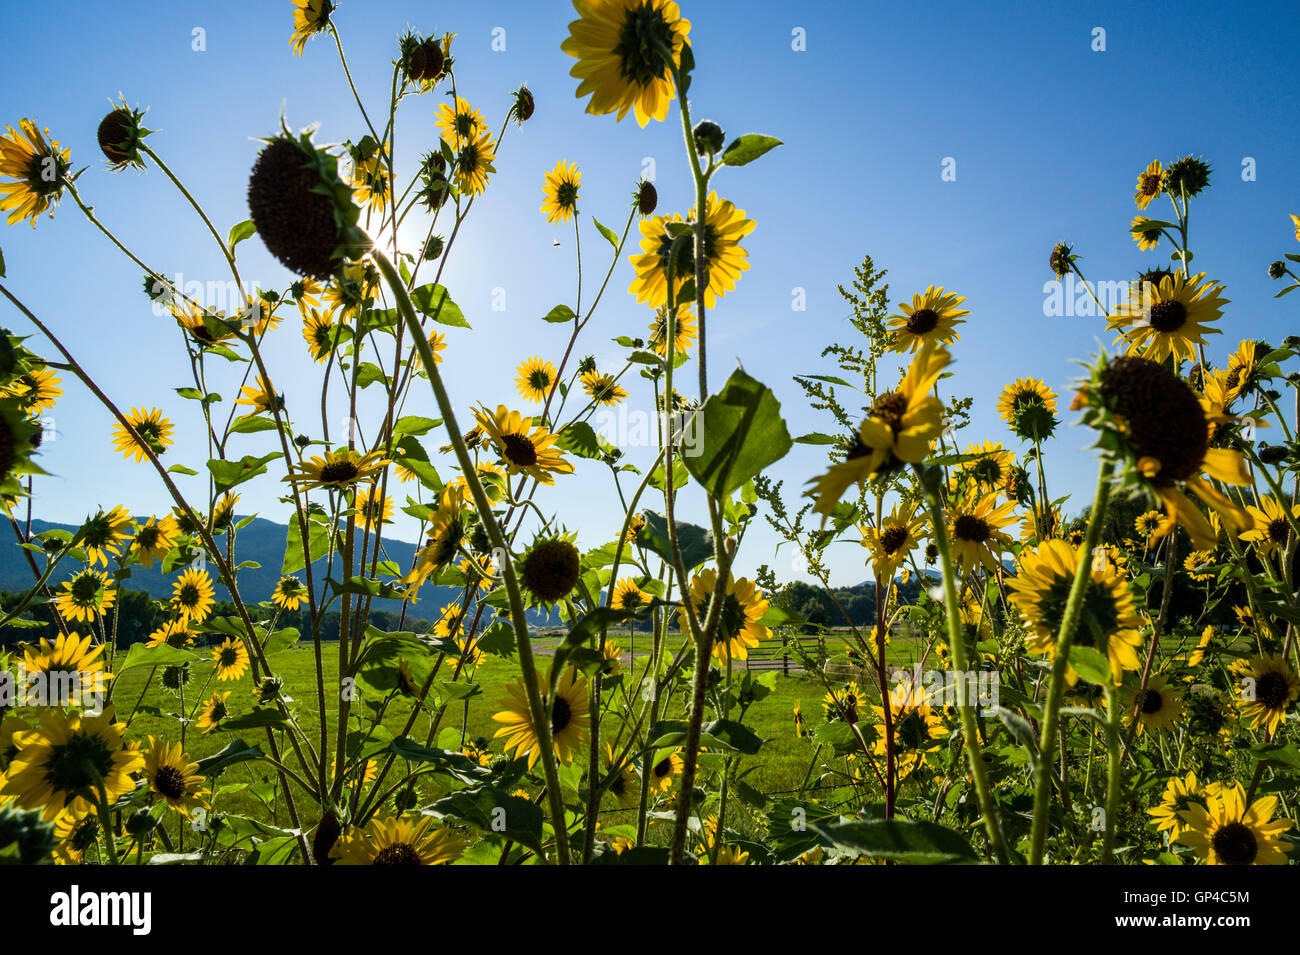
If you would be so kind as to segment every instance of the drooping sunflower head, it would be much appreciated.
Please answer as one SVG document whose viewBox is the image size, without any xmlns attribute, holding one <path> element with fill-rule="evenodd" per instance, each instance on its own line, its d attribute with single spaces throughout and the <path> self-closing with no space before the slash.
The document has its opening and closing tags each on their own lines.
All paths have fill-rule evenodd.
<svg viewBox="0 0 1300 955">
<path fill-rule="evenodd" d="M 523 582 L 530 592 L 542 603 L 552 604 L 562 599 L 570 593 L 576 585 L 581 572 L 581 554 L 569 536 L 544 537 L 536 541 L 522 559 L 521 568 Z"/>
<path fill-rule="evenodd" d="M 293 139 L 287 132 L 271 140 L 260 154 L 251 173 L 248 189 L 249 214 L 268 250 L 288 269 L 300 276 L 324 280 L 337 271 L 345 256 L 357 259 L 370 245 L 357 226 L 359 211 L 352 199 L 352 187 L 340 179 L 337 158 L 313 145 L 308 134 Z M 319 5 L 324 0 L 301 0 Z"/>
<path fill-rule="evenodd" d="M 678 5 L 670 0 L 573 0 L 580 18 L 569 24 L 569 37 L 561 44 L 562 51 L 578 60 L 569 73 L 580 80 L 576 97 L 591 96 L 585 111 L 595 115 L 616 112 L 619 121 L 631 110 L 642 128 L 652 119 L 666 120 L 671 100 L 675 97 L 674 70 L 681 64 L 691 24 L 680 17 Z"/>
<path fill-rule="evenodd" d="M 401 39 L 401 66 L 404 77 L 421 92 L 428 92 L 444 74 L 446 59 L 441 41 L 434 37 L 423 38 L 408 32 Z"/>
<path fill-rule="evenodd" d="M 296 54 L 301 56 L 307 40 L 313 36 L 331 28 L 330 17 L 336 6 L 331 0 L 293 0 L 294 8 L 293 19 L 294 29 L 291 39 L 291 44 Z"/>
<path fill-rule="evenodd" d="M 48 209 L 52 212 L 63 192 L 70 169 L 70 151 L 48 137 L 48 128 L 43 132 L 29 119 L 21 119 L 18 132 L 9 126 L 5 135 L 0 137 L 0 174 L 11 181 L 0 182 L 0 211 L 8 211 L 8 225 L 28 219 L 34 229 L 38 217 Z"/>
<path fill-rule="evenodd" d="M 527 86 L 523 85 L 516 90 L 510 112 L 511 117 L 521 126 L 533 116 L 536 107 L 535 96 Z"/>
<path fill-rule="evenodd" d="M 1058 281 L 1070 273 L 1073 268 L 1073 264 L 1077 257 L 1073 252 L 1071 246 L 1061 241 L 1054 246 L 1049 256 L 1049 267 Z"/>
</svg>

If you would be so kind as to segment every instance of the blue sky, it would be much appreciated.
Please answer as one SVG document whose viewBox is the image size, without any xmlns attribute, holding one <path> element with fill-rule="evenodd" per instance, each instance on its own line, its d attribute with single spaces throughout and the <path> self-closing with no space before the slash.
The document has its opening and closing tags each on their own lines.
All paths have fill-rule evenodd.
<svg viewBox="0 0 1300 955">
<path fill-rule="evenodd" d="M 1117 281 L 1168 258 L 1168 248 L 1140 254 L 1127 234 L 1135 177 L 1150 159 L 1202 154 L 1214 167 L 1212 187 L 1191 209 L 1195 263 L 1225 284 L 1230 301 L 1210 352 L 1219 361 L 1246 335 L 1276 340 L 1297 330 L 1294 297 L 1275 301 L 1265 266 L 1297 248 L 1287 213 L 1297 212 L 1297 7 L 1286 4 L 1136 3 L 1074 5 L 790 3 L 687 0 L 697 63 L 691 109 L 734 135 L 762 131 L 786 143 L 754 166 L 724 172 L 715 185 L 759 224 L 745 242 L 752 268 L 709 319 L 711 381 L 718 385 L 737 361 L 775 390 L 793 434 L 829 429 L 830 422 L 807 407 L 791 374 L 832 371 L 818 356 L 823 346 L 852 334 L 837 290 L 866 252 L 889 271 L 891 305 L 934 283 L 966 296 L 970 315 L 956 351 L 956 391 L 975 396 L 974 425 L 962 437 L 1017 445 L 992 410 L 1003 384 L 1033 373 L 1063 393 L 1080 360 L 1110 341 L 1099 318 L 1043 315 L 1048 252 L 1057 240 L 1073 242 L 1089 279 Z M 31 31 L 24 7 L 4 4 L 0 32 L 0 123 L 31 117 L 71 149 L 82 195 L 132 249 L 155 268 L 193 280 L 226 280 L 222 260 L 188 207 L 157 171 L 110 174 L 95 147 L 95 127 L 117 93 L 150 110 L 151 143 L 198 197 L 222 231 L 247 217 L 244 192 L 259 137 L 274 134 L 282 109 L 291 127 L 320 123 L 319 142 L 358 138 L 365 133 L 328 38 L 312 39 L 301 59 L 290 52 L 291 4 L 259 2 L 132 3 L 106 16 L 102 4 L 64 2 L 58 15 L 76 29 Z M 692 197 L 677 119 L 646 127 L 585 114 L 561 47 L 573 9 L 561 0 L 427 3 L 350 1 L 335 13 L 358 87 L 372 112 L 383 112 L 397 36 L 408 25 L 425 33 L 457 32 L 458 88 L 497 128 L 520 82 L 537 95 L 536 117 L 506 134 L 491 186 L 467 222 L 443 279 L 476 331 L 449 330 L 446 374 L 453 399 L 515 405 L 513 366 L 536 353 L 558 361 L 568 332 L 539 320 L 554 304 L 573 301 L 573 234 L 539 214 L 543 174 L 563 157 L 582 167 L 581 212 L 621 230 L 632 185 L 653 158 L 662 211 L 687 211 Z M 162 407 L 181 432 L 170 458 L 202 469 L 201 429 L 173 388 L 188 384 L 174 325 L 152 314 L 136 271 L 66 201 L 52 220 L 0 229 L 10 288 L 52 326 L 120 405 Z M 111 451 L 109 414 L 67 379 L 37 492 L 37 516 L 76 523 L 98 504 L 151 514 L 164 506 L 164 494 L 143 468 Z M 543 499 L 591 547 L 611 538 L 618 515 L 602 467 L 587 464 Z M 621 352 L 610 337 L 643 334 L 650 315 L 625 292 L 632 272 L 624 260 L 587 335 L 585 349 L 610 367 Z M 1049 484 L 1076 511 L 1085 504 L 1095 475 L 1084 432 L 1066 427 L 1048 450 Z M 267 344 L 280 387 L 310 429 L 310 362 L 292 315 Z M 434 139 L 436 93 L 404 104 L 396 131 L 399 176 Z M 255 239 L 238 248 L 245 280 L 281 288 L 291 279 Z M 826 464 L 822 448 L 799 446 L 771 472 L 793 492 Z M 767 562 L 788 579 L 791 556 L 760 526 L 742 550 L 742 570 Z M 285 520 L 276 481 L 244 485 L 239 511 Z M 584 220 L 585 296 L 608 263 L 608 247 Z M 861 548 L 843 543 L 830 557 L 836 584 L 865 578 Z M 244 453 L 262 452 L 266 435 L 247 436 Z M 22 318 L 9 309 L 0 322 L 24 334 Z M 944 158 L 956 160 L 956 181 L 941 179 Z M 806 311 L 792 311 L 794 289 L 806 290 Z M 629 408 L 649 410 L 649 396 L 634 391 Z M 1105 29 L 1105 52 L 1092 50 L 1095 27 Z M 1254 159 L 1255 181 L 1242 181 L 1245 158 Z M 204 30 L 205 51 L 192 50 L 195 27 Z M 234 380 L 212 384 L 231 402 Z M 505 50 L 492 49 L 497 27 L 504 28 Z M 696 499 L 688 497 L 684 516 L 699 518 Z M 797 27 L 807 49 L 791 49 Z"/>
</svg>

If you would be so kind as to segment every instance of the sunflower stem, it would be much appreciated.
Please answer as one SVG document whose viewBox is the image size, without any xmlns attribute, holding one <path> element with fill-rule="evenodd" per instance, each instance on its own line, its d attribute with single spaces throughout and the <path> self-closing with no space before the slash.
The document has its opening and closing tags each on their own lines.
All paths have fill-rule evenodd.
<svg viewBox="0 0 1300 955">
<path fill-rule="evenodd" d="M 1069 652 L 1075 631 L 1081 618 L 1084 599 L 1091 576 L 1092 554 L 1100 540 L 1114 464 L 1107 458 L 1100 464 L 1097 487 L 1078 564 L 1067 600 L 1054 652 L 1053 665 L 1041 729 L 1040 747 L 1031 835 L 1030 865 L 1042 865 L 1048 825 L 1048 809 L 1052 788 L 1052 771 L 1061 703 L 1064 695 Z"/>
<path fill-rule="evenodd" d="M 401 277 L 386 256 L 376 248 L 371 253 L 392 291 L 398 308 L 411 331 L 413 343 L 424 367 L 463 474 L 492 544 L 501 556 L 502 574 L 507 591 L 528 703 L 540 750 L 556 843 L 556 855 L 561 866 L 569 864 L 569 850 L 563 798 L 558 775 L 547 705 L 542 697 L 521 593 L 506 540 L 486 495 L 455 418 L 454 408 L 443 383 L 433 354 Z"/>
<path fill-rule="evenodd" d="M 1116 689 L 1109 681 L 1105 688 L 1107 708 L 1108 783 L 1104 814 L 1104 822 L 1105 826 L 1101 864 L 1108 865 L 1112 863 L 1116 825 L 1121 789 L 1121 708 Z"/>
</svg>

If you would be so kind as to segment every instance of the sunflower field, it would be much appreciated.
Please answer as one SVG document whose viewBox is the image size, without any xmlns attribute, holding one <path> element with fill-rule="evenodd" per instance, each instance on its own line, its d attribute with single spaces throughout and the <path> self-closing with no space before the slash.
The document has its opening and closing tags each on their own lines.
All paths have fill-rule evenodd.
<svg viewBox="0 0 1300 955">
<path fill-rule="evenodd" d="M 29 117 L 10 117 L 0 144 L 0 205 L 11 250 L 57 213 L 104 242 L 159 329 L 147 370 L 176 393 L 168 409 L 110 390 L 87 369 L 96 340 L 49 318 L 50 290 L 0 262 L 0 493 L 27 582 L 0 610 L 0 861 L 31 864 L 514 865 L 736 865 L 967 864 L 1288 865 L 1300 838 L 1300 645 L 1300 336 L 1271 343 L 1246 336 L 1217 364 L 1207 351 L 1234 308 L 1210 261 L 1193 256 L 1193 211 L 1218 174 L 1194 154 L 1153 161 L 1138 173 L 1127 243 L 1173 253 L 1126 284 L 1120 302 L 1097 302 L 1099 350 L 1083 356 L 1068 394 L 1029 373 L 1001 389 L 998 432 L 974 435 L 962 350 L 991 348 L 961 293 L 933 284 L 898 297 L 871 256 L 839 291 L 852 315 L 814 372 L 767 383 L 707 353 L 751 264 L 746 200 L 774 188 L 762 160 L 784 143 L 766 133 L 729 134 L 707 116 L 716 91 L 698 77 L 687 1 L 577 0 L 559 53 L 595 137 L 678 124 L 690 193 L 660 196 L 652 177 L 627 182 L 624 207 L 587 214 L 581 153 L 547 157 L 538 215 L 572 248 L 571 269 L 573 297 L 540 309 L 549 349 L 518 361 L 509 404 L 449 388 L 447 368 L 503 341 L 443 281 L 540 104 L 528 85 L 512 89 L 504 110 L 479 109 L 505 90 L 457 82 L 458 34 L 406 28 L 392 48 L 388 99 L 360 95 L 343 38 L 378 27 L 331 0 L 285 0 L 281 13 L 292 52 L 334 60 L 355 134 L 341 143 L 289 124 L 295 105 L 228 135 L 256 138 L 243 220 L 219 228 L 140 107 L 120 96 L 97 126 L 99 157 L 77 156 Z M 115 421 L 108 441 L 160 501 L 153 515 L 97 506 L 76 529 L 39 529 L 45 421 L 67 389 L 91 396 Z M 218 249 L 236 298 L 216 304 L 134 249 L 93 199 L 127 180 L 186 215 L 167 226 Z M 288 529 L 273 591 L 250 594 L 240 494 L 272 487 Z M 1096 470 L 1095 491 L 1081 502 L 1049 488 L 1045 445 L 1069 424 L 1091 449 L 1068 466 Z M 146 639 L 126 640 L 127 589 L 146 571 L 165 578 Z M 828 553 L 849 544 L 873 600 L 864 618 L 832 584 Z M 632 405 L 652 409 L 646 446 L 633 453 L 599 427 L 600 414 Z M 555 496 L 565 484 L 618 510 L 622 527 L 603 535 Z M 1043 278 L 1089 290 L 1078 250 L 1062 242 L 1044 256 Z M 260 244 L 280 266 L 275 284 L 248 284 L 240 267 Z M 1300 286 L 1300 247 L 1266 267 L 1284 294 Z M 831 620 L 813 620 L 793 597 L 797 580 L 832 608 Z M 752 542 L 761 529 L 798 568 L 786 576 Z M 786 419 L 796 403 L 820 416 L 820 430 L 793 435 Z M 307 355 L 311 374 L 276 366 L 280 339 Z M 207 455 L 176 461 L 179 435 L 199 435 Z M 417 540 L 409 560 L 396 557 L 398 519 Z M 437 104 L 434 123 L 401 122 L 419 102 Z M 601 321 L 619 298 L 637 326 Z M 620 360 L 589 356 L 613 337 Z"/>
</svg>

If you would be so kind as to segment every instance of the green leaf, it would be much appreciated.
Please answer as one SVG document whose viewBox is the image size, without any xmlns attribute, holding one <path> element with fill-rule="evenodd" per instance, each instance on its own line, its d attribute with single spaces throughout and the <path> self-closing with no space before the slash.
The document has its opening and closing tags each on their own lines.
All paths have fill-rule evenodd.
<svg viewBox="0 0 1300 955">
<path fill-rule="evenodd" d="M 257 729 L 268 728 L 286 730 L 291 729 L 290 725 L 283 715 L 276 709 L 268 707 L 256 707 L 246 713 L 223 720 L 218 727 L 218 731 L 240 731 L 248 729 Z"/>
<path fill-rule="evenodd" d="M 289 648 L 296 644 L 301 636 L 297 628 L 283 628 L 271 633 L 267 639 L 263 648 L 264 655 L 269 655 Z"/>
<path fill-rule="evenodd" d="M 399 418 L 394 426 L 393 432 L 395 437 L 399 435 L 410 435 L 415 436 L 422 435 L 439 426 L 443 422 L 439 419 L 410 415 Z"/>
<path fill-rule="evenodd" d="M 256 226 L 252 220 L 245 220 L 232 227 L 229 233 L 227 245 L 232 252 L 238 243 L 253 236 L 256 232 Z"/>
<path fill-rule="evenodd" d="M 558 437 L 556 446 L 585 458 L 600 460 L 617 449 L 595 431 L 588 422 L 576 421 L 567 425 Z"/>
<path fill-rule="evenodd" d="M 1092 648 L 1083 646 L 1071 646 L 1068 657 L 1070 666 L 1086 681 L 1100 685 L 1104 685 L 1111 680 L 1111 670 L 1107 658 L 1098 651 Z"/>
<path fill-rule="evenodd" d="M 732 373 L 721 392 L 710 396 L 687 426 L 683 458 L 688 470 L 716 500 L 721 500 L 771 464 L 781 459 L 791 448 L 792 440 L 780 413 L 780 405 L 770 389 L 738 368 Z M 691 448 L 692 436 L 697 447 Z"/>
<path fill-rule="evenodd" d="M 388 748 L 402 759 L 413 762 L 434 764 L 440 771 L 445 772 L 464 783 L 476 785 L 491 777 L 491 771 L 478 765 L 478 763 L 462 753 L 456 751 L 426 747 L 403 735 L 393 740 Z"/>
<path fill-rule="evenodd" d="M 147 646 L 143 643 L 136 643 L 131 645 L 125 659 L 115 665 L 114 671 L 117 676 L 132 669 L 140 667 L 178 666 L 198 660 L 196 655 L 183 649 L 170 646 L 164 643 L 153 647 Z"/>
<path fill-rule="evenodd" d="M 460 308 L 451 300 L 447 291 L 443 286 L 433 283 L 416 288 L 411 293 L 411 301 L 419 311 L 439 324 L 456 327 L 471 328 Z"/>
<path fill-rule="evenodd" d="M 207 462 L 209 471 L 212 473 L 216 492 L 223 492 L 266 472 L 267 463 L 282 456 L 279 451 L 260 457 L 244 456 L 239 461 L 211 459 Z"/>
<path fill-rule="evenodd" d="M 833 436 L 827 434 L 814 432 L 797 437 L 793 439 L 795 443 L 814 445 L 831 445 L 835 444 L 837 439 Z"/>
<path fill-rule="evenodd" d="M 531 800 L 511 795 L 499 789 L 485 788 L 476 791 L 462 790 L 437 801 L 426 810 L 442 818 L 451 818 L 512 841 L 537 853 L 542 854 L 543 814 L 541 807 L 533 804 Z"/>
<path fill-rule="evenodd" d="M 809 821 L 808 828 L 838 848 L 871 858 L 914 864 L 976 863 L 978 858 L 968 841 L 957 832 L 929 821 L 890 820 L 858 821 L 839 824 L 821 824 Z"/>
<path fill-rule="evenodd" d="M 235 419 L 230 428 L 231 433 L 255 433 L 275 429 L 276 425 L 273 419 L 258 415 L 249 415 Z"/>
<path fill-rule="evenodd" d="M 250 746 L 237 738 L 217 753 L 197 761 L 197 771 L 199 775 L 215 777 L 231 765 L 241 762 L 264 758 L 262 751 L 257 746 Z"/>
<path fill-rule="evenodd" d="M 724 164 L 736 167 L 745 165 L 759 158 L 772 149 L 784 143 L 773 137 L 757 134 L 746 134 L 733 141 L 726 149 L 722 155 L 721 159 Z"/>
<path fill-rule="evenodd" d="M 618 237 L 614 231 L 605 226 L 593 217 L 592 221 L 596 228 L 600 233 L 611 245 L 617 252 L 619 243 Z"/>
<path fill-rule="evenodd" d="M 719 719 L 702 725 L 701 732 L 702 744 L 713 750 L 721 750 L 752 755 L 759 751 L 762 741 L 747 727 L 735 721 Z M 664 748 L 685 745 L 689 725 L 683 720 L 664 720 L 653 725 L 648 732 L 649 746 L 655 748 Z"/>
<path fill-rule="evenodd" d="M 281 576 L 292 574 L 303 569 L 307 562 L 304 558 L 301 533 L 297 518 L 291 518 L 287 531 L 285 555 L 281 572 Z M 330 526 L 308 519 L 308 544 L 311 552 L 310 559 L 314 561 L 325 554 L 329 544 L 331 530 Z"/>
<path fill-rule="evenodd" d="M 574 320 L 576 316 L 572 309 L 569 306 L 561 304 L 556 306 L 542 318 L 549 323 L 566 323 Z"/>
<path fill-rule="evenodd" d="M 715 547 L 712 533 L 697 525 L 676 521 L 675 525 L 678 544 L 683 563 L 687 572 L 714 555 Z M 646 524 L 638 531 L 636 540 L 638 545 L 655 553 L 672 564 L 673 558 L 668 533 L 667 519 L 652 511 L 646 510 L 641 512 Z"/>
</svg>

